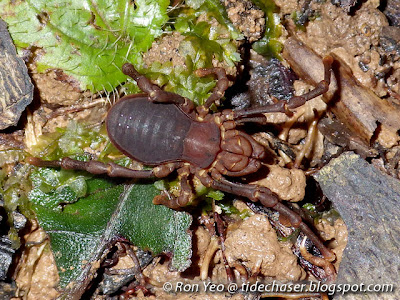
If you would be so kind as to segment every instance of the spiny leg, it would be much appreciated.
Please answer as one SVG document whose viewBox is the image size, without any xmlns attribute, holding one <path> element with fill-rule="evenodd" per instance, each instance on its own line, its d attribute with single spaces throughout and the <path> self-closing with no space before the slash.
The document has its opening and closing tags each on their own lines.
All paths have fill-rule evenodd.
<svg viewBox="0 0 400 300">
<path fill-rule="evenodd" d="M 189 203 L 192 198 L 193 194 L 192 189 L 188 182 L 190 173 L 190 170 L 188 166 L 185 166 L 177 170 L 180 177 L 180 193 L 178 197 L 174 197 L 174 196 L 167 192 L 157 196 L 153 199 L 153 203 L 157 205 L 163 205 L 172 209 L 177 209 L 181 208 L 185 206 Z"/>
<path fill-rule="evenodd" d="M 306 242 L 307 238 L 308 237 L 304 236 L 301 243 L 299 248 L 300 252 L 304 259 L 311 263 L 312 264 L 317 266 L 323 268 L 326 276 L 327 282 L 330 283 L 334 282 L 336 279 L 336 271 L 332 263 L 320 257 L 312 255 L 313 254 L 309 253 L 306 247 Z"/>
<path fill-rule="evenodd" d="M 122 67 L 122 72 L 133 79 L 137 82 L 139 88 L 148 95 L 150 101 L 154 102 L 167 103 L 173 103 L 181 106 L 185 112 L 189 112 L 193 110 L 194 106 L 192 101 L 181 96 L 180 95 L 162 90 L 158 85 L 154 84 L 146 77 L 138 72 L 133 65 L 129 63 L 125 63 Z"/>
<path fill-rule="evenodd" d="M 315 116 L 314 119 L 309 126 L 307 133 L 307 134 L 304 145 L 302 147 L 301 151 L 297 154 L 294 165 L 294 168 L 300 168 L 301 163 L 304 158 L 314 147 L 316 138 L 318 133 L 317 125 L 319 120 L 318 116 L 316 112 L 314 112 Z"/>
<path fill-rule="evenodd" d="M 211 177 L 205 172 L 200 171 L 196 172 L 196 175 L 204 185 L 209 187 L 236 195 L 245 197 L 254 202 L 260 201 L 259 202 L 266 207 L 274 209 L 287 218 L 294 227 L 299 227 L 320 250 L 325 259 L 332 262 L 335 258 L 335 254 L 325 246 L 309 227 L 304 223 L 299 215 L 287 207 L 279 201 L 278 197 L 273 194 L 272 191 L 267 188 L 256 185 L 234 183 L 227 180 L 220 174 L 214 170 Z"/>
<path fill-rule="evenodd" d="M 226 75 L 225 69 L 218 67 L 213 68 L 207 68 L 199 69 L 195 71 L 195 75 L 202 77 L 214 74 L 217 78 L 217 83 L 212 93 L 202 106 L 198 106 L 197 110 L 200 118 L 204 118 L 212 104 L 215 103 L 223 97 L 226 90 L 229 86 L 229 81 Z"/>
<path fill-rule="evenodd" d="M 292 109 L 296 108 L 306 103 L 307 101 L 312 99 L 327 92 L 329 88 L 332 70 L 331 67 L 334 59 L 330 56 L 326 56 L 323 60 L 324 68 L 324 79 L 320 81 L 314 89 L 307 93 L 301 96 L 295 96 L 286 102 L 282 100 L 274 104 L 266 106 L 254 108 L 235 110 L 232 113 L 231 118 L 238 119 L 248 117 L 265 113 L 278 112 L 289 113 L 291 108 Z M 247 121 L 244 118 L 243 122 Z M 251 118 L 249 121 L 253 121 Z"/>
<path fill-rule="evenodd" d="M 224 224 L 222 219 L 219 213 L 215 211 L 214 212 L 214 217 L 216 228 L 216 232 L 219 238 L 219 242 L 222 256 L 222 260 L 223 260 L 227 276 L 228 281 L 229 283 L 234 282 L 234 275 L 232 270 L 227 260 L 225 253 L 225 233 L 226 235 Z"/>
<path fill-rule="evenodd" d="M 161 178 L 166 176 L 175 170 L 178 165 L 176 164 L 164 164 L 156 167 L 150 170 L 135 170 L 124 167 L 111 162 L 109 163 L 104 163 L 97 161 L 80 161 L 76 160 L 66 157 L 60 160 L 45 161 L 39 158 L 35 157 L 30 157 L 26 159 L 29 164 L 34 165 L 38 167 L 42 167 L 61 168 L 69 170 L 83 170 L 95 175 L 106 174 L 111 177 L 136 178 L 154 178 L 156 177 Z"/>
</svg>

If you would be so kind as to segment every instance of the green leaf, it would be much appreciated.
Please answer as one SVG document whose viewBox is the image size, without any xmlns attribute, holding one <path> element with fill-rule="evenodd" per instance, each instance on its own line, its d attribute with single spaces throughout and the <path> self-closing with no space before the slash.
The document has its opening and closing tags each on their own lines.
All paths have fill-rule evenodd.
<svg viewBox="0 0 400 300">
<path fill-rule="evenodd" d="M 206 195 L 206 196 L 215 200 L 218 201 L 222 200 L 224 196 L 224 193 L 218 190 L 210 190 Z"/>
<path fill-rule="evenodd" d="M 159 192 L 152 184 L 115 185 L 108 180 L 96 178 L 87 181 L 89 195 L 74 203 L 65 205 L 62 210 L 43 205 L 42 200 L 31 193 L 30 197 L 40 225 L 50 236 L 51 246 L 54 253 L 60 276 L 60 286 L 64 288 L 73 281 L 73 287 L 67 286 L 72 290 L 81 288 L 87 278 L 93 275 L 96 270 L 90 266 L 99 260 L 110 242 L 118 236 L 123 236 L 141 249 L 150 251 L 155 255 L 166 253 L 172 254 L 170 269 L 174 270 L 183 271 L 191 265 L 191 236 L 189 229 L 192 219 L 190 215 L 184 212 L 178 212 L 165 207 L 153 205 L 152 200 Z M 64 199 L 60 196 L 58 204 L 62 204 Z"/>
<path fill-rule="evenodd" d="M 279 57 L 279 53 L 283 50 L 283 46 L 277 39 L 281 34 L 281 30 L 280 19 L 276 12 L 277 12 L 277 8 L 273 0 L 252 0 L 258 7 L 264 11 L 265 15 L 266 23 L 266 27 L 264 35 L 262 39 L 254 43 L 252 47 L 256 52 L 262 55 L 269 57 Z"/>
<path fill-rule="evenodd" d="M 167 10 L 169 0 L 138 0 L 134 1 L 110 0 L 38 0 L 16 1 L 0 0 L 0 15 L 8 24 L 8 28 L 13 39 L 19 50 L 29 47 L 36 47 L 44 50 L 37 57 L 37 69 L 42 72 L 48 69 L 60 69 L 78 81 L 82 89 L 90 89 L 94 91 L 105 90 L 110 91 L 127 79 L 121 71 L 121 66 L 127 61 L 137 63 L 141 61 L 141 52 L 147 51 L 156 37 L 160 36 L 162 32 L 161 27 L 168 21 Z"/>
<path fill-rule="evenodd" d="M 214 88 L 216 81 L 211 75 L 203 78 L 198 77 L 193 74 L 194 70 L 201 68 L 209 68 L 213 66 L 213 62 L 218 61 L 227 66 L 232 67 L 240 60 L 240 55 L 238 52 L 236 39 L 242 39 L 243 37 L 235 28 L 229 19 L 225 9 L 219 0 L 194 0 L 185 2 L 186 5 L 172 11 L 170 17 L 173 22 L 170 29 L 180 33 L 186 38 L 179 44 L 179 54 L 185 58 L 185 66 L 173 66 L 171 62 L 162 63 L 154 62 L 149 68 L 139 70 L 144 74 L 168 91 L 173 92 L 190 99 L 197 105 L 201 105 L 209 96 L 212 89 Z"/>
<path fill-rule="evenodd" d="M 93 128 L 71 121 L 66 128 L 57 128 L 57 132 L 44 134 L 38 137 L 35 145 L 26 150 L 33 156 L 40 157 L 46 160 L 57 160 L 69 156 L 75 159 L 85 161 L 90 160 L 90 155 L 83 150 L 88 148 L 92 151 L 99 150 L 104 143 L 106 145 L 99 155 L 99 160 L 103 161 L 110 154 L 120 154 L 120 152 L 110 143 L 104 126 L 97 126 Z"/>
<path fill-rule="evenodd" d="M 197 11 L 201 10 L 213 16 L 217 20 L 219 24 L 223 24 L 228 28 L 232 38 L 235 39 L 243 39 L 243 35 L 239 33 L 239 32 L 234 26 L 230 20 L 227 13 L 225 8 L 219 0 L 192 0 L 190 1 L 186 1 L 186 3 Z"/>
<path fill-rule="evenodd" d="M 180 10 L 177 14 L 174 26 L 177 31 L 187 36 L 186 43 L 180 50 L 183 56 L 187 55 L 191 58 L 194 69 L 212 66 L 212 59 L 216 59 L 220 61 L 224 61 L 228 66 L 234 66 L 236 62 L 240 61 L 240 56 L 237 49 L 237 44 L 235 40 L 243 39 L 243 35 L 238 32 L 228 17 L 225 9 L 219 0 L 206 0 L 199 3 L 194 0 L 193 6 L 196 10 L 187 8 Z M 211 21 L 213 17 L 218 21 L 217 25 Z M 193 45 L 187 45 L 189 41 Z"/>
<path fill-rule="evenodd" d="M 238 216 L 242 219 L 244 219 L 250 216 L 251 216 L 250 210 L 248 209 L 246 209 L 241 212 L 235 207 L 231 201 L 228 202 L 226 201 L 222 202 L 218 202 L 217 206 L 218 205 L 221 208 L 224 213 L 225 214 L 230 215 L 234 215 Z"/>
<path fill-rule="evenodd" d="M 208 97 L 211 90 L 212 90 L 216 83 L 213 77 L 198 77 L 193 74 L 193 69 L 190 62 L 189 67 L 178 67 L 172 68 L 171 63 L 167 62 L 162 65 L 156 61 L 146 72 L 146 76 L 152 79 L 157 79 L 158 84 L 163 86 L 165 82 L 164 90 L 174 92 L 184 97 L 191 99 L 196 105 L 203 104 Z M 195 68 L 205 67 L 204 65 Z M 186 44 L 185 40 L 182 44 Z M 201 63 L 205 63 L 203 59 Z"/>
<path fill-rule="evenodd" d="M 185 3 L 186 4 L 194 9 L 199 9 L 202 4 L 206 1 L 204 0 L 186 0 Z"/>
</svg>

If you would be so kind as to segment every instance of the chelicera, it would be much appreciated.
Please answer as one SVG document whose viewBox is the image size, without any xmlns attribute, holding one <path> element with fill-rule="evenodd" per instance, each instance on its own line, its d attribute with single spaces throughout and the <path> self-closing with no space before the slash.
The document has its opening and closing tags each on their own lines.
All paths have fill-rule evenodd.
<svg viewBox="0 0 400 300">
<path fill-rule="evenodd" d="M 309 100 L 328 91 L 330 82 L 332 58 L 328 56 L 323 59 L 324 69 L 324 77 L 313 90 L 301 96 L 296 96 L 287 101 L 279 101 L 269 106 L 239 110 L 226 110 L 216 113 L 209 113 L 211 105 L 219 102 L 228 86 L 229 81 L 223 68 L 200 69 L 196 71 L 196 75 L 201 76 L 213 75 L 217 77 L 217 84 L 209 98 L 202 105 L 195 108 L 192 101 L 177 94 L 165 91 L 137 72 L 132 64 L 127 63 L 122 66 L 123 73 L 133 78 L 145 94 L 128 95 L 120 99 L 109 111 L 106 120 L 106 126 L 110 140 L 125 155 L 153 168 L 149 170 L 134 170 L 111 163 L 106 164 L 98 161 L 83 162 L 64 157 L 61 161 L 43 161 L 37 158 L 31 158 L 28 162 L 37 166 L 84 170 L 94 174 L 107 174 L 113 177 L 142 178 L 163 178 L 176 170 L 180 176 L 181 191 L 178 197 L 166 197 L 161 195 L 152 201 L 156 204 L 161 204 L 174 209 L 186 206 L 191 199 L 192 191 L 189 182 L 189 176 L 196 176 L 204 186 L 247 198 L 277 211 L 289 220 L 292 226 L 300 228 L 320 250 L 325 259 L 332 261 L 336 256 L 329 250 L 303 221 L 301 217 L 282 203 L 278 197 L 267 188 L 258 185 L 233 182 L 228 178 L 248 175 L 258 171 L 261 166 L 261 160 L 266 156 L 264 148 L 249 135 L 237 128 L 244 123 L 251 122 L 266 123 L 263 113 L 276 112 L 291 113 L 291 109 L 297 108 Z"/>
</svg>

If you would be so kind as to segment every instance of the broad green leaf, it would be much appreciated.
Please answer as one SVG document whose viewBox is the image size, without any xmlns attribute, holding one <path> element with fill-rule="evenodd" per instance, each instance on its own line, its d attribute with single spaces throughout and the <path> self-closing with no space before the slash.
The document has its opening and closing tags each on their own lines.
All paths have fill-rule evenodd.
<svg viewBox="0 0 400 300">
<path fill-rule="evenodd" d="M 90 89 L 94 91 L 105 90 L 110 91 L 127 79 L 121 71 L 121 66 L 128 61 L 135 63 L 141 62 L 141 52 L 147 51 L 156 37 L 160 36 L 162 32 L 161 28 L 168 19 L 166 14 L 169 0 L 138 0 L 134 1 L 122 0 L 38 0 L 16 1 L 0 0 L 0 17 L 8 23 L 8 28 L 13 39 L 19 50 L 26 48 L 41 48 L 40 54 L 36 57 L 38 71 L 44 71 L 48 69 L 60 69 L 78 81 L 81 89 Z"/>
<path fill-rule="evenodd" d="M 116 184 L 105 179 L 87 179 L 87 189 L 88 195 L 71 204 L 65 204 L 62 194 L 58 199 L 58 206 L 63 205 L 62 210 L 53 203 L 52 207 L 43 205 L 42 199 L 32 192 L 29 197 L 32 202 L 40 224 L 49 235 L 52 249 L 54 253 L 60 276 L 60 286 L 64 288 L 73 281 L 72 285 L 68 286 L 68 290 L 78 289 L 96 270 L 90 267 L 100 259 L 108 244 L 117 237 L 124 237 L 143 250 L 149 250 L 155 255 L 166 253 L 172 254 L 171 269 L 182 271 L 188 268 L 191 263 L 191 236 L 189 229 L 192 220 L 190 215 L 184 212 L 178 212 L 162 206 L 153 205 L 152 200 L 159 192 L 152 184 L 134 184 L 130 185 Z M 37 178 L 34 183 L 39 183 Z"/>
</svg>

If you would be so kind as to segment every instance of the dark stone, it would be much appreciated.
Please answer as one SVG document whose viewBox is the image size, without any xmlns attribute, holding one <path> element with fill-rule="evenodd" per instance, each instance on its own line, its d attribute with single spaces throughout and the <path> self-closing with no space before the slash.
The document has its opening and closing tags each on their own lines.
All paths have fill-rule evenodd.
<svg viewBox="0 0 400 300">
<path fill-rule="evenodd" d="M 380 171 L 359 156 L 351 152 L 345 152 L 321 169 L 314 177 L 319 183 L 324 193 L 333 204 L 342 217 L 348 228 L 348 241 L 338 273 L 337 283 L 372 284 L 392 284 L 396 287 L 399 283 L 399 275 L 398 270 L 400 263 L 400 181 Z M 400 288 L 395 288 L 393 293 L 372 293 L 346 294 L 346 296 L 336 295 L 334 299 L 400 299 Z"/>
<path fill-rule="evenodd" d="M 383 27 L 379 37 L 379 42 L 382 49 L 389 55 L 389 54 L 400 55 L 400 28 L 398 27 L 390 26 L 386 26 L 384 27 Z"/>
<path fill-rule="evenodd" d="M 0 280 L 5 280 L 7 277 L 7 273 L 10 266 L 12 262 L 12 258 L 15 251 L 12 247 L 12 243 L 8 237 L 6 236 L 0 236 Z"/>
<path fill-rule="evenodd" d="M 349 12 L 353 6 L 355 6 L 357 2 L 357 0 L 331 0 L 331 2 L 332 4 L 342 8 L 346 11 Z"/>
<path fill-rule="evenodd" d="M 26 106 L 30 104 L 33 98 L 33 86 L 29 77 L 26 65 L 22 59 L 18 57 L 12 40 L 8 32 L 6 23 L 0 19 L 0 130 L 4 129 L 10 126 L 17 125 L 19 119 Z"/>
<path fill-rule="evenodd" d="M 291 70 L 286 68 L 277 58 L 267 59 L 258 54 L 252 53 L 249 61 L 250 73 L 250 77 L 246 84 L 246 91 L 234 96 L 230 103 L 237 109 L 241 109 L 249 107 L 259 107 L 274 104 L 274 100 L 270 97 L 280 100 L 288 100 L 293 97 L 294 93 L 293 83 L 297 77 Z"/>
<path fill-rule="evenodd" d="M 390 25 L 398 27 L 400 27 L 400 0 L 388 0 L 383 3 L 386 3 L 383 12 L 386 16 L 387 17 L 390 24 Z"/>
</svg>

